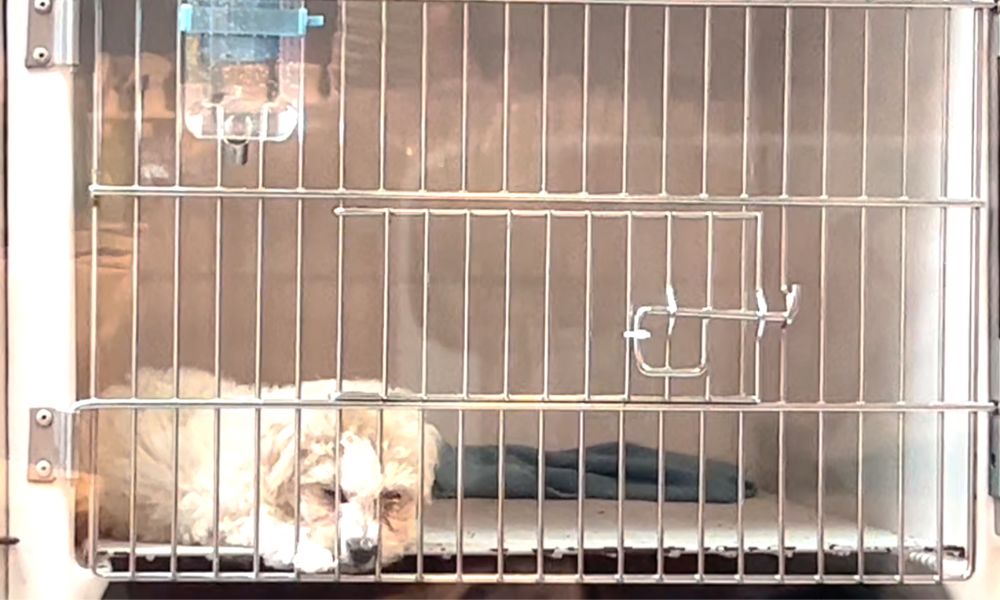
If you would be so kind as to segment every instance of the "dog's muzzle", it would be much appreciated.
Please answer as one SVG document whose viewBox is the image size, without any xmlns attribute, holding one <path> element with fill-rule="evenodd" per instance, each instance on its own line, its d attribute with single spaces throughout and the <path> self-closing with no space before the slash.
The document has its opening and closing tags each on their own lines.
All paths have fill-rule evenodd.
<svg viewBox="0 0 1000 600">
<path fill-rule="evenodd" d="M 352 567 L 359 570 L 364 570 L 369 568 L 373 565 L 377 554 L 378 548 L 377 542 L 368 538 L 354 538 L 346 540 L 347 558 Z"/>
</svg>

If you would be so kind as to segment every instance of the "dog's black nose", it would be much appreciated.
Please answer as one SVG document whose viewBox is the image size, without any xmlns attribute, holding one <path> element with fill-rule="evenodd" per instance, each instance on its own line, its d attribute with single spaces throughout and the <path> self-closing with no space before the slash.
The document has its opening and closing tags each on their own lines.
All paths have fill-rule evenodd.
<svg viewBox="0 0 1000 600">
<path fill-rule="evenodd" d="M 372 561 L 377 553 L 378 545 L 374 540 L 367 538 L 354 538 L 346 541 L 346 545 L 351 563 L 358 565 L 365 565 Z"/>
</svg>

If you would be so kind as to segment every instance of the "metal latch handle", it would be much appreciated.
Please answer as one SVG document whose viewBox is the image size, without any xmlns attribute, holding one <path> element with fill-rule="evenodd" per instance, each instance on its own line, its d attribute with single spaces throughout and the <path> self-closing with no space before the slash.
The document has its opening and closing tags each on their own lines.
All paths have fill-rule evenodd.
<svg viewBox="0 0 1000 600">
<path fill-rule="evenodd" d="M 666 303 L 662 305 L 644 305 L 635 310 L 632 320 L 632 329 L 624 331 L 623 336 L 631 343 L 637 367 L 642 374 L 652 377 L 697 377 L 705 374 L 708 368 L 707 343 L 703 339 L 701 345 L 702 351 L 699 364 L 688 367 L 673 367 L 667 363 L 662 366 L 651 365 L 643 354 L 641 341 L 652 338 L 651 332 L 642 326 L 644 319 L 649 316 L 668 316 L 667 337 L 672 337 L 677 318 L 692 318 L 702 320 L 713 319 L 757 322 L 756 335 L 758 339 L 762 336 L 768 323 L 779 323 L 783 329 L 792 323 L 798 314 L 801 289 L 800 284 L 794 284 L 783 290 L 785 297 L 785 309 L 781 311 L 769 311 L 764 292 L 759 287 L 755 291 L 756 308 L 752 310 L 744 309 L 724 309 L 711 307 L 691 308 L 678 306 L 673 286 L 666 286 Z"/>
</svg>

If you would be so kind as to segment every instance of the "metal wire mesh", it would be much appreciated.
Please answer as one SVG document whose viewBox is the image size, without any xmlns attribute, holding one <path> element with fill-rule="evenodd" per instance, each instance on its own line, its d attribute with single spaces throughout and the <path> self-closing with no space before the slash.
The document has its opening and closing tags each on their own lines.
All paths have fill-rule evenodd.
<svg viewBox="0 0 1000 600">
<path fill-rule="evenodd" d="M 147 1 L 94 0 L 90 205 L 81 213 L 80 413 L 130 419 L 128 538 L 102 539 L 100 493 L 88 492 L 88 563 L 108 577 L 182 580 L 313 577 L 261 568 L 261 419 L 293 409 L 296 455 L 301 451 L 301 410 L 363 409 L 378 415 L 379 452 L 384 414 L 408 409 L 457 448 L 458 498 L 418 507 L 411 559 L 356 576 L 337 569 L 320 577 L 348 580 L 675 582 L 919 582 L 966 577 L 972 560 L 975 411 L 984 407 L 981 370 L 987 206 L 985 121 L 993 18 L 985 2 L 561 2 L 314 2 L 331 26 L 308 37 L 298 70 L 299 127 L 288 141 L 245 144 L 195 139 L 182 122 L 182 36 L 172 29 L 174 5 Z M 609 505 L 586 498 L 532 500 L 463 498 L 465 445 L 496 445 L 499 481 L 504 481 L 507 444 L 530 442 L 542 449 L 576 448 L 582 490 L 586 444 L 617 441 L 617 473 L 626 472 L 625 441 L 650 445 L 657 454 L 657 502 L 627 501 L 623 476 Z M 253 549 L 227 548 L 219 540 L 220 423 L 225 415 L 253 408 Z M 214 528 L 208 550 L 182 544 L 181 415 L 202 409 L 214 411 Z M 157 409 L 172 411 L 170 532 L 160 545 L 139 543 L 138 415 Z M 697 458 L 697 499 L 687 504 L 665 501 L 664 460 L 669 448 Z M 707 502 L 706 463 L 716 459 L 736 464 L 739 496 L 727 509 Z M 97 486 L 101 429 L 80 450 Z M 536 498 L 545 497 L 545 453 L 539 453 Z M 184 369 L 210 374 L 215 386 L 197 386 Z M 167 381 L 142 381 L 146 366 L 163 370 Z M 300 522 L 301 489 L 296 463 L 294 522 Z M 743 494 L 748 476 L 765 492 L 752 500 Z M 227 398 L 224 378 L 251 386 Z M 318 379 L 335 382 L 318 394 L 303 389 Z"/>
</svg>

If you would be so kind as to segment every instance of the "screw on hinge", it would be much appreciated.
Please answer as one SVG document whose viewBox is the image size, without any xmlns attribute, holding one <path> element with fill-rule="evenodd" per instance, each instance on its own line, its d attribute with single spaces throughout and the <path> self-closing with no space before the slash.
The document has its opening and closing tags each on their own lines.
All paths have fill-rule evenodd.
<svg viewBox="0 0 1000 600">
<path fill-rule="evenodd" d="M 51 10 L 52 6 L 52 0 L 34 0 L 33 5 L 34 10 L 38 13 L 42 14 L 46 14 Z"/>
<path fill-rule="evenodd" d="M 32 58 L 36 63 L 41 64 L 45 64 L 49 62 L 50 56 L 48 49 L 42 46 L 36 46 L 32 51 Z"/>
</svg>

